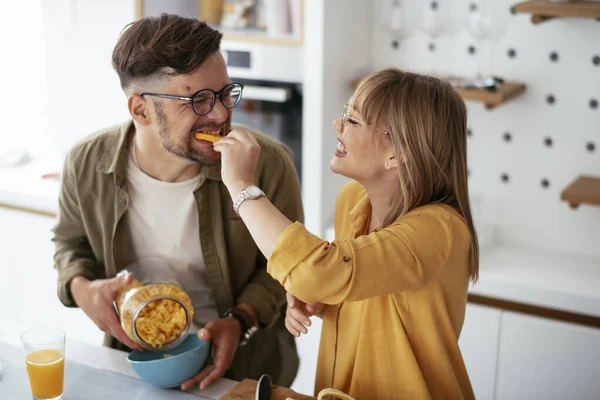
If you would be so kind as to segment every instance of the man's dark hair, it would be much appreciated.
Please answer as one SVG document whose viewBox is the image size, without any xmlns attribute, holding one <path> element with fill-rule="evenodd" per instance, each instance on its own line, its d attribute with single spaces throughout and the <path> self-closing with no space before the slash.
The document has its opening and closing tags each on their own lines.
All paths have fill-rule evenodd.
<svg viewBox="0 0 600 400">
<path fill-rule="evenodd" d="M 169 75 L 189 74 L 195 71 L 214 53 L 219 50 L 222 34 L 201 21 L 170 14 L 163 14 L 159 17 L 147 17 L 131 23 L 126 27 L 114 49 L 112 56 L 112 64 L 119 77 L 121 86 L 124 90 L 137 80 L 143 80 L 162 73 L 165 68 L 171 68 Z"/>
</svg>

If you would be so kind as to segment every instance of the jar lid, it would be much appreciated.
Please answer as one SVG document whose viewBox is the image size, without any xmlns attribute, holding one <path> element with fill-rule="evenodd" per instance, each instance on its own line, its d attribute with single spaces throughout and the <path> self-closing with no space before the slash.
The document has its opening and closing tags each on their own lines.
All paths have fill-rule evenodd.
<svg viewBox="0 0 600 400">
<path fill-rule="evenodd" d="M 137 339 L 143 344 L 145 348 L 153 350 L 169 350 L 177 346 L 185 339 L 192 324 L 190 316 L 188 311 L 188 307 L 180 300 L 172 297 L 158 297 L 160 298 L 151 299 L 143 304 L 138 308 L 133 316 L 132 321 L 133 332 Z M 185 321 L 183 329 L 170 341 L 157 345 L 154 343 L 148 342 L 145 338 L 146 335 L 139 331 L 138 324 L 138 319 L 146 306 L 153 302 L 159 301 L 161 300 L 169 300 L 175 302 L 182 308 L 185 315 L 184 320 Z"/>
</svg>

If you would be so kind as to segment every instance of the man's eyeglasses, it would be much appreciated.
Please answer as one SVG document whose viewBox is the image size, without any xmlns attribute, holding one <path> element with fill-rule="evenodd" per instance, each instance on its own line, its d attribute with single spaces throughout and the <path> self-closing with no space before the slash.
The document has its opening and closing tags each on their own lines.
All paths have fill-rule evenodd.
<svg viewBox="0 0 600 400">
<path fill-rule="evenodd" d="M 343 115 L 341 119 L 341 129 L 343 132 L 345 122 L 350 121 L 351 123 L 358 124 L 366 126 L 390 136 L 390 133 L 388 132 L 372 126 L 372 125 L 366 123 L 366 122 L 355 119 L 357 118 L 352 117 L 348 114 L 350 113 L 350 108 L 349 104 L 345 104 L 344 107 L 344 111 Z"/>
<path fill-rule="evenodd" d="M 210 89 L 202 89 L 193 94 L 191 97 L 186 97 L 173 95 L 145 92 L 140 95 L 143 96 L 151 96 L 186 101 L 190 103 L 194 112 L 195 113 L 200 116 L 208 114 L 213 108 L 216 102 L 217 97 L 219 98 L 225 108 L 229 109 L 234 107 L 238 104 L 242 97 L 242 85 L 237 83 L 230 83 L 219 91 L 214 91 Z"/>
</svg>

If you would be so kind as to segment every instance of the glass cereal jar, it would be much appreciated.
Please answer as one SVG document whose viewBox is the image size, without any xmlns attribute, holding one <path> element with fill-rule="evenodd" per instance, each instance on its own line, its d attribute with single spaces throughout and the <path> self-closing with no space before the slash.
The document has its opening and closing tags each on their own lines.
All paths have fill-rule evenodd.
<svg viewBox="0 0 600 400">
<path fill-rule="evenodd" d="M 194 312 L 193 304 L 188 294 L 180 283 L 175 280 L 167 278 L 169 270 L 168 264 L 159 260 L 144 260 L 144 261 L 120 271 L 117 275 L 118 277 L 131 272 L 134 278 L 132 282 L 119 290 L 115 295 L 114 306 L 123 328 L 128 337 L 145 349 L 150 350 L 169 350 L 181 343 L 187 336 L 193 322 Z"/>
</svg>

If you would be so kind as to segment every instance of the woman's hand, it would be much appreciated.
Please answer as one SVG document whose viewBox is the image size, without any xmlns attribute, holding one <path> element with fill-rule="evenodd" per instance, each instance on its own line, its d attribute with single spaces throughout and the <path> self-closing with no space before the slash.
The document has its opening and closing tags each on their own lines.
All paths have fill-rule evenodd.
<svg viewBox="0 0 600 400">
<path fill-rule="evenodd" d="M 325 309 L 326 305 L 321 303 L 317 303 L 313 305 L 307 304 L 297 298 L 290 293 L 286 293 L 287 302 L 287 306 L 285 322 L 286 329 L 294 336 L 299 337 L 302 333 L 306 334 L 311 324 L 309 317 L 320 314 Z"/>
<path fill-rule="evenodd" d="M 223 182 L 231 192 L 237 193 L 248 186 L 254 184 L 255 171 L 257 166 L 261 150 L 260 146 L 252 133 L 242 129 L 237 128 L 232 130 L 229 134 L 218 141 L 214 145 L 214 150 L 221 154 L 221 171 Z"/>
</svg>

